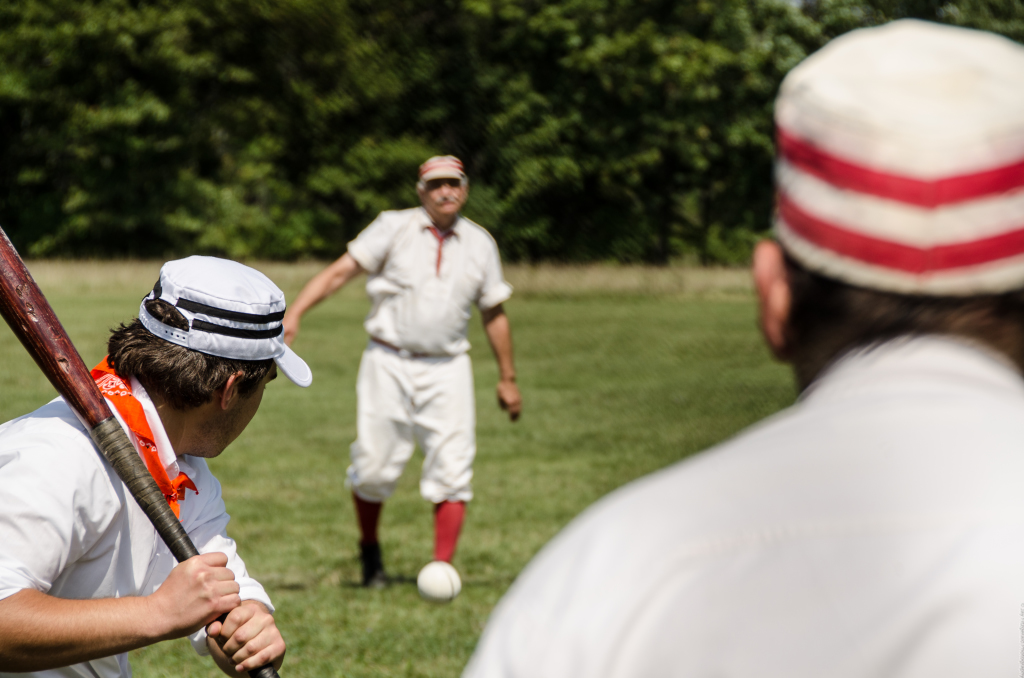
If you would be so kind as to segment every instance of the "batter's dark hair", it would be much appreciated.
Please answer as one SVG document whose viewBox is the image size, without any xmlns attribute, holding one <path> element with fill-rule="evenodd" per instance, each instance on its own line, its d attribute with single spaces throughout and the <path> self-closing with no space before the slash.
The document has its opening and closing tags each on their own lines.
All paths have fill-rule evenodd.
<svg viewBox="0 0 1024 678">
<path fill-rule="evenodd" d="M 898 337 L 932 334 L 960 337 L 982 343 L 1004 354 L 1024 373 L 1024 290 L 1000 294 L 957 297 L 943 296 L 906 295 L 861 288 L 831 279 L 807 270 L 787 255 L 786 266 L 792 297 L 787 340 L 787 358 L 793 364 L 800 390 L 806 388 L 825 367 L 849 351 L 880 344 Z"/>
<path fill-rule="evenodd" d="M 209 355 L 168 342 L 150 333 L 136 317 L 127 325 L 123 324 L 112 330 L 108 343 L 108 362 L 118 375 L 124 379 L 135 376 L 148 392 L 158 394 L 173 408 L 182 411 L 195 408 L 211 400 L 215 391 L 223 386 L 232 374 L 241 371 L 245 374 L 238 383 L 239 392 L 242 397 L 251 396 L 275 364 L 273 360 L 246 361 L 230 359 Z M 174 306 L 162 300 L 151 300 L 145 303 L 147 311 L 163 323 L 181 330 L 189 331 L 188 322 Z"/>
</svg>

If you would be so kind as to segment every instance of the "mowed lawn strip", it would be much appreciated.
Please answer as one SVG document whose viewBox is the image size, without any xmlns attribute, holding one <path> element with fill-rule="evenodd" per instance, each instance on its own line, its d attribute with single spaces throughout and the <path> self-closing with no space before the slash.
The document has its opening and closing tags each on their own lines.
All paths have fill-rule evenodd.
<svg viewBox="0 0 1024 678">
<path fill-rule="evenodd" d="M 366 338 L 360 323 L 369 306 L 359 281 L 307 315 L 295 347 L 314 370 L 314 386 L 301 390 L 281 378 L 270 386 L 259 414 L 242 437 L 210 465 L 222 482 L 234 536 L 252 574 L 267 586 L 290 647 L 282 676 L 457 676 L 470 655 L 490 611 L 530 558 L 564 525 L 595 500 L 635 478 L 685 458 L 791 403 L 795 394 L 787 368 L 772 362 L 756 331 L 754 300 L 735 271 L 723 272 L 718 290 L 714 273 L 654 270 L 589 267 L 559 270 L 510 269 L 509 279 L 525 281 L 506 307 L 512 322 L 524 416 L 513 425 L 497 407 L 494 392 L 496 369 L 477 316 L 471 322 L 479 434 L 474 493 L 455 564 L 463 576 L 463 594 L 450 606 L 435 606 L 419 600 L 414 576 L 432 554 L 432 511 L 418 494 L 418 452 L 381 519 L 386 568 L 399 583 L 381 592 L 358 588 L 357 535 L 349 492 L 344 486 L 348 447 L 355 435 L 355 378 Z M 112 264 L 30 262 L 30 267 L 90 366 L 103 356 L 108 327 L 135 314 L 141 295 L 155 282 L 159 262 Z M 55 394 L 10 331 L 0 332 L 0 415 L 4 420 L 27 413 Z M 136 676 L 220 676 L 209 660 L 196 657 L 184 639 L 131 653 Z M 278 282 L 291 300 L 318 264 L 256 264 Z"/>
</svg>

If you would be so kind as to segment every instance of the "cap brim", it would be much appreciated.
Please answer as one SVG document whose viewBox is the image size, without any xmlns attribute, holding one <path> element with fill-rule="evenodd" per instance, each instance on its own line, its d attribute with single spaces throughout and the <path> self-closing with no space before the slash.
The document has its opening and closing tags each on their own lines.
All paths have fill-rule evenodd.
<svg viewBox="0 0 1024 678">
<path fill-rule="evenodd" d="M 421 181 L 429 181 L 435 179 L 440 179 L 444 178 L 451 179 L 462 179 L 464 175 L 456 169 L 447 167 L 433 170 L 427 172 L 421 176 Z"/>
<path fill-rule="evenodd" d="M 312 382 L 312 374 L 310 369 L 303 359 L 298 356 L 290 347 L 285 346 L 283 353 L 274 359 L 280 371 L 295 384 L 301 387 L 308 387 Z"/>
</svg>

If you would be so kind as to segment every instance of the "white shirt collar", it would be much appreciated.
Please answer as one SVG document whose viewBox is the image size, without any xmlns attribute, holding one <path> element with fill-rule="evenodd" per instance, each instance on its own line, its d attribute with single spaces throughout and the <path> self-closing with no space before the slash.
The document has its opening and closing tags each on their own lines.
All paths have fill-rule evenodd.
<svg viewBox="0 0 1024 678">
<path fill-rule="evenodd" d="M 160 460 L 171 479 L 176 478 L 179 472 L 177 457 L 167 435 L 156 407 L 143 385 L 132 375 L 131 382 L 132 395 L 138 400 L 142 407 L 151 430 Z"/>
<path fill-rule="evenodd" d="M 1005 356 L 983 344 L 964 338 L 943 335 L 901 336 L 889 341 L 849 352 L 830 365 L 800 396 L 800 401 L 828 399 L 854 390 L 869 389 L 881 384 L 902 383 L 916 379 L 936 379 L 944 383 L 974 384 L 987 390 L 1007 389 L 1024 394 L 1024 380 L 1016 365 Z"/>
<path fill-rule="evenodd" d="M 434 225 L 433 224 L 432 220 L 425 208 L 421 205 L 419 209 L 419 215 L 420 227 L 424 230 Z M 461 213 L 456 215 L 455 221 L 449 230 L 455 237 L 460 237 L 459 226 L 463 220 Z"/>
</svg>

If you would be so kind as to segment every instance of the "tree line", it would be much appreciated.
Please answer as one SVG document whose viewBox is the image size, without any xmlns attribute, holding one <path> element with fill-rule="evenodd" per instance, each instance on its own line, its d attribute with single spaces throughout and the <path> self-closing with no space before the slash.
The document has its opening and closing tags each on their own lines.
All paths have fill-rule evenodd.
<svg viewBox="0 0 1024 678">
<path fill-rule="evenodd" d="M 679 258 L 728 264 L 745 260 L 753 241 L 768 229 L 771 208 L 772 102 L 785 72 L 836 34 L 908 16 L 990 30 L 1024 42 L 1024 5 L 1017 0 L 869 0 L 286 0 L 6 0 L 0 4 L 0 223 L 22 253 L 29 256 L 156 257 L 204 253 L 240 258 L 334 257 L 381 210 L 416 205 L 415 168 L 429 155 L 451 153 L 463 158 L 472 181 L 466 214 L 490 230 L 510 260 L 665 262 Z"/>
</svg>

